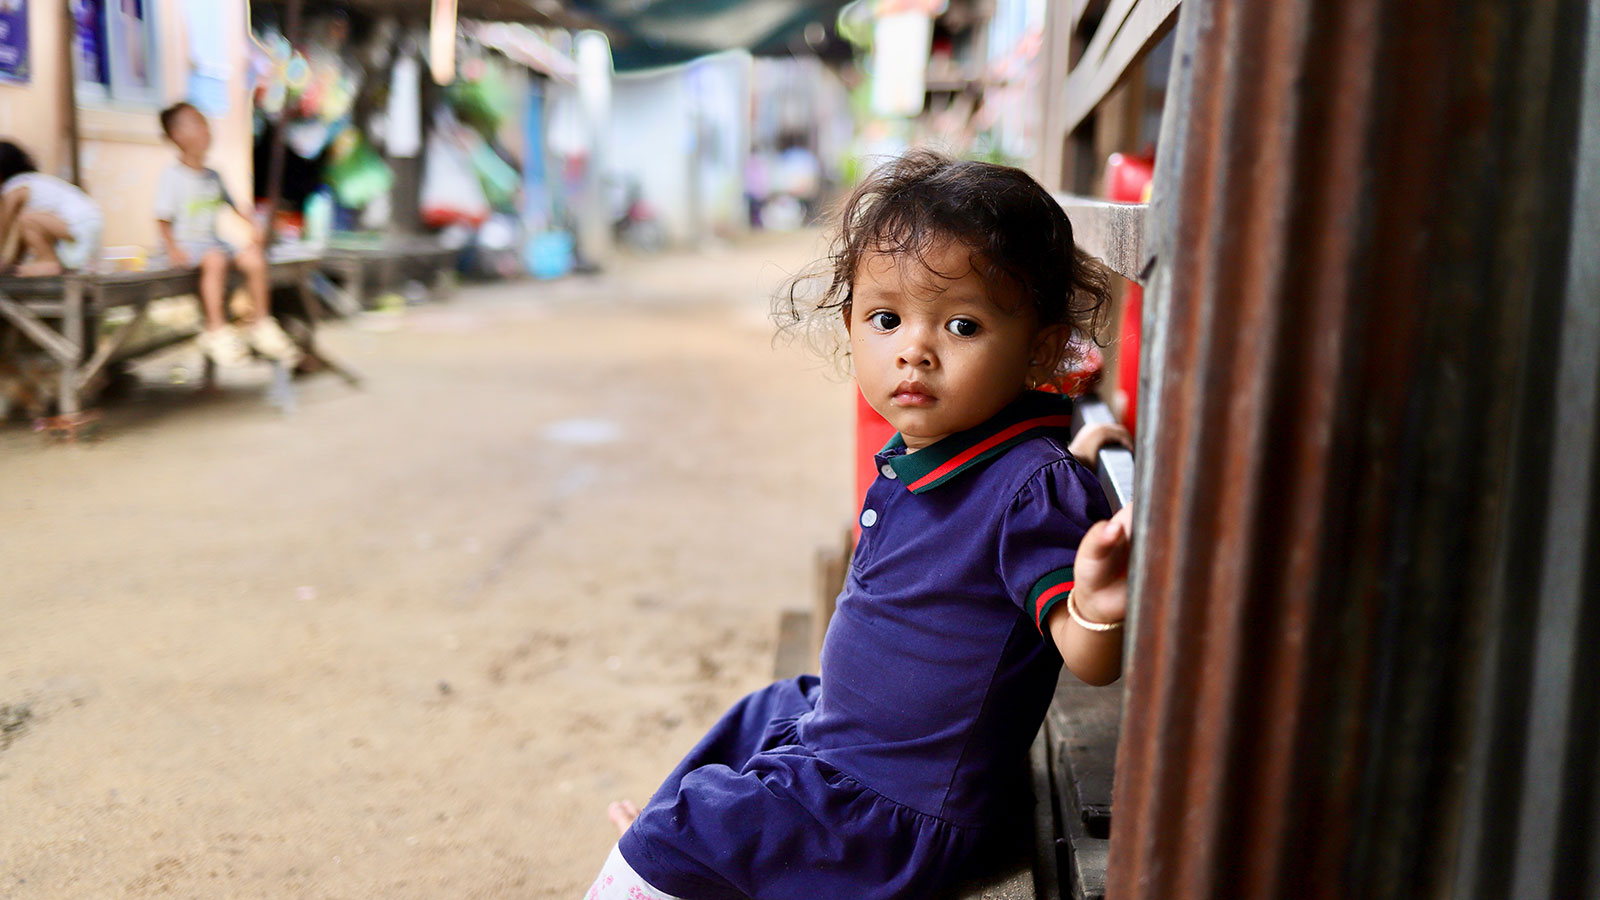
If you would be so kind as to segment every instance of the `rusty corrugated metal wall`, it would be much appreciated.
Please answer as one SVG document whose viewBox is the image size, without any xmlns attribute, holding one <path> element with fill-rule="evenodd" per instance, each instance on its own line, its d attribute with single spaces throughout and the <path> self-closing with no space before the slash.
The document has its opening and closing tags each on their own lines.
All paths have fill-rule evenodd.
<svg viewBox="0 0 1600 900">
<path fill-rule="evenodd" d="M 1599 718 L 1585 682 L 1600 666 L 1600 440 L 1595 429 L 1600 370 L 1600 10 L 1577 0 L 1186 0 L 1181 13 L 1147 245 L 1154 265 L 1145 326 L 1132 642 L 1117 778 L 1108 895 L 1116 900 L 1207 898 L 1569 898 L 1600 895 Z"/>
</svg>

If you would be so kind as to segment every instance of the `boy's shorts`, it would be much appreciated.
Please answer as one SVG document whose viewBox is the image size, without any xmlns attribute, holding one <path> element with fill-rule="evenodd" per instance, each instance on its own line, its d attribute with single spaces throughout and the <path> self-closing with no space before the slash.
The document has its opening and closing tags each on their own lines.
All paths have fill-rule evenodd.
<svg viewBox="0 0 1600 900">
<path fill-rule="evenodd" d="M 188 257 L 191 264 L 197 265 L 206 254 L 214 250 L 222 252 L 224 256 L 231 260 L 237 255 L 238 250 L 228 242 L 217 237 L 207 241 L 180 242 L 178 246 Z"/>
</svg>

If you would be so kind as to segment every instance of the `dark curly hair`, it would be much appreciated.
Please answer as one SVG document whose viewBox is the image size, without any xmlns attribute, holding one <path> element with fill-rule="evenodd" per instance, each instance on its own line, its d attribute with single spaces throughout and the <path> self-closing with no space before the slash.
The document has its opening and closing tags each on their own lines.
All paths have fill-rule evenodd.
<svg viewBox="0 0 1600 900">
<path fill-rule="evenodd" d="M 0 140 L 0 184 L 17 175 L 29 173 L 37 171 L 37 167 L 32 157 L 18 145 L 8 140 Z"/>
<path fill-rule="evenodd" d="M 933 272 L 927 254 L 951 240 L 970 249 L 973 266 L 990 282 L 1008 284 L 1035 315 L 1040 328 L 1066 324 L 1083 338 L 1097 341 L 1109 306 L 1110 271 L 1074 244 L 1071 224 L 1058 202 L 1021 169 L 975 161 L 958 160 L 927 150 L 915 150 L 877 167 L 849 196 L 840 207 L 827 256 L 789 281 L 777 299 L 773 313 L 782 332 L 804 334 L 826 355 L 835 356 L 845 347 L 840 330 L 852 311 L 852 289 L 859 266 L 868 253 L 883 252 L 914 260 Z M 1062 348 L 1062 363 L 1068 362 L 1069 348 Z"/>
</svg>

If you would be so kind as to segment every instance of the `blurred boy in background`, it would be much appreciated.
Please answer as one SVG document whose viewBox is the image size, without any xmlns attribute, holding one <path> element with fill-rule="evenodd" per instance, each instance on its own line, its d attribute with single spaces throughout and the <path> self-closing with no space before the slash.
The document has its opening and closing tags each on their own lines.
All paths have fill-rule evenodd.
<svg viewBox="0 0 1600 900">
<path fill-rule="evenodd" d="M 233 202 L 216 171 L 205 166 L 212 140 L 208 120 L 192 104 L 181 102 L 163 110 L 159 117 L 164 132 L 178 150 L 178 161 L 163 172 L 157 186 L 155 212 L 165 252 L 174 267 L 200 266 L 200 294 L 205 316 L 205 329 L 198 342 L 205 354 L 220 365 L 238 365 L 246 362 L 251 347 L 265 358 L 295 363 L 300 352 L 271 315 L 267 263 L 259 237 L 244 249 L 236 249 L 221 239 L 217 231 L 218 212 L 225 206 L 249 222 L 249 217 Z M 249 301 L 240 330 L 229 325 L 225 307 L 225 291 L 230 264 L 244 274 Z"/>
</svg>

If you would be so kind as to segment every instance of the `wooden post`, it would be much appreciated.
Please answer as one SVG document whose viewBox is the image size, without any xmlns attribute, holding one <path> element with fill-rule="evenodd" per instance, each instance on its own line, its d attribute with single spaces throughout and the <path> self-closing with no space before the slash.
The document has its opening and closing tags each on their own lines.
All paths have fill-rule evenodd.
<svg viewBox="0 0 1600 900">
<path fill-rule="evenodd" d="M 274 123 L 273 137 L 269 153 L 265 243 L 269 249 L 276 240 L 275 216 L 281 200 L 286 149 L 285 132 L 286 116 L 281 114 L 278 122 Z M 285 25 L 285 36 L 292 49 L 301 42 L 302 13 L 304 0 L 288 0 Z"/>
<path fill-rule="evenodd" d="M 80 393 L 83 385 L 81 377 L 84 349 L 84 278 L 81 274 L 69 273 L 63 279 L 63 295 L 62 332 L 74 358 L 61 360 L 60 389 L 61 395 L 59 401 L 60 411 L 63 418 L 69 418 L 81 412 Z"/>
<path fill-rule="evenodd" d="M 61 37 L 59 44 L 59 55 L 61 68 L 60 101 L 67 166 L 72 184 L 82 187 L 80 152 L 80 140 L 75 71 L 76 43 L 76 21 L 72 14 L 70 0 L 60 0 L 62 14 Z"/>
<path fill-rule="evenodd" d="M 455 59 L 457 21 L 457 0 L 433 0 L 430 21 L 430 67 L 433 80 L 437 85 L 448 85 L 454 81 L 456 64 Z"/>
<path fill-rule="evenodd" d="M 1033 174 L 1049 191 L 1063 191 L 1069 187 L 1063 183 L 1064 169 L 1063 159 L 1064 136 L 1061 132 L 1062 108 L 1064 104 L 1062 93 L 1069 68 L 1073 20 L 1065 3 L 1047 3 L 1044 30 L 1044 57 L 1040 95 L 1042 110 Z"/>
<path fill-rule="evenodd" d="M 1145 312 L 1126 705 L 1118 754 L 1107 897 L 1113 900 L 1345 900 L 1546 900 L 1594 896 L 1599 834 L 1600 711 L 1590 687 L 1600 629 L 1600 370 L 1600 272 L 1593 250 L 1600 221 L 1600 19 L 1588 0 L 1186 0 L 1181 17 L 1145 251 L 1155 261 Z"/>
</svg>

